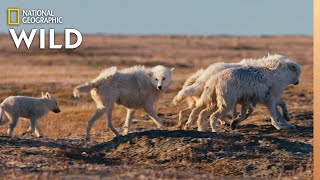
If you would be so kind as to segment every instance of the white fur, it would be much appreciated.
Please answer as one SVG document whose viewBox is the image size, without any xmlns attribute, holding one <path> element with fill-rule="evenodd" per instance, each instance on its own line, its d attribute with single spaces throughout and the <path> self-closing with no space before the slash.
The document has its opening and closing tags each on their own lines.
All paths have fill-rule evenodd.
<svg viewBox="0 0 320 180">
<path fill-rule="evenodd" d="M 180 92 L 175 96 L 173 100 L 173 104 L 175 105 L 179 104 L 182 100 L 186 98 L 191 97 L 196 100 L 198 100 L 203 91 L 205 85 L 210 78 L 223 70 L 230 68 L 245 67 L 245 66 L 260 67 L 266 67 L 270 66 L 270 62 L 277 61 L 286 62 L 286 57 L 282 55 L 274 54 L 276 55 L 269 55 L 258 60 L 252 59 L 244 59 L 238 63 L 225 63 L 221 62 L 210 65 L 206 70 L 202 71 L 198 79 L 192 84 L 188 86 L 184 86 Z M 207 112 L 203 111 L 203 107 L 199 105 L 193 108 L 191 112 L 187 123 L 186 124 L 184 129 L 189 129 L 193 123 L 195 119 L 197 114 L 199 114 L 199 118 L 202 119 L 206 117 Z M 286 104 L 282 105 L 280 99 L 278 104 L 281 104 L 285 117 L 289 117 L 288 112 L 285 105 Z M 238 114 L 235 106 L 233 113 L 234 119 Z M 249 108 L 249 112 L 253 111 L 251 104 L 247 104 L 247 108 Z M 250 114 L 250 113 L 246 114 L 246 119 Z M 179 115 L 179 126 L 181 121 Z"/>
<path fill-rule="evenodd" d="M 187 102 L 188 106 L 187 108 L 180 111 L 179 114 L 179 119 L 178 123 L 177 128 L 181 129 L 182 127 L 183 122 L 182 121 L 184 115 L 191 112 L 192 109 L 195 108 L 195 105 L 197 101 L 199 98 L 199 96 L 189 96 L 185 98 L 186 102 Z M 195 83 L 197 79 L 201 76 L 204 71 L 205 70 L 201 69 L 199 70 L 187 78 L 182 88 L 182 89 L 191 85 Z"/>
<path fill-rule="evenodd" d="M 42 98 L 37 98 L 22 96 L 11 96 L 7 98 L 1 103 L 0 108 L 0 126 L 5 124 L 10 123 L 10 126 L 8 130 L 8 133 L 12 138 L 14 129 L 15 128 L 20 117 L 30 119 L 30 124 L 28 132 L 34 132 L 39 138 L 42 134 L 38 121 L 44 117 L 50 110 L 56 113 L 60 112 L 56 99 L 48 93 L 44 94 L 42 92 Z"/>
<path fill-rule="evenodd" d="M 130 125 L 136 109 L 144 109 L 146 112 L 153 120 L 156 124 L 158 128 L 163 129 L 164 127 L 162 121 L 158 116 L 154 109 L 154 105 L 164 91 L 167 90 L 171 82 L 171 70 L 163 66 L 159 65 L 151 68 L 146 68 L 143 66 L 136 66 L 118 71 L 109 71 L 110 67 L 107 71 L 113 73 L 106 73 L 107 76 L 103 75 L 88 83 L 79 86 L 74 89 L 75 96 L 78 96 L 78 93 L 90 91 L 92 97 L 96 103 L 97 109 L 94 115 L 89 121 L 87 126 L 86 137 L 87 140 L 91 140 L 90 131 L 95 121 L 97 120 L 105 113 L 107 114 L 108 122 L 108 126 L 117 137 L 119 134 L 113 126 L 112 121 L 112 110 L 115 103 L 125 106 L 127 109 L 127 115 L 124 127 L 124 134 L 128 133 L 130 129 Z M 93 83 L 95 82 L 104 82 L 102 83 Z"/>
<path fill-rule="evenodd" d="M 216 132 L 216 127 L 217 119 L 233 109 L 237 103 L 241 103 L 243 107 L 241 111 L 245 112 L 248 104 L 264 104 L 268 109 L 270 114 L 272 125 L 277 129 L 281 129 L 293 126 L 283 119 L 276 106 L 278 104 L 284 103 L 280 98 L 285 88 L 290 84 L 297 84 L 301 73 L 301 69 L 299 65 L 289 60 L 285 56 L 277 55 L 265 57 L 253 63 L 248 63 L 250 66 L 226 69 L 214 76 L 208 81 L 200 98 L 197 103 L 197 107 L 205 106 L 210 111 L 214 111 L 210 118 L 210 124 L 213 132 Z M 203 131 L 203 124 L 200 120 L 198 123 L 198 130 Z M 245 115 L 235 121 L 237 123 L 243 119 Z M 252 62 L 252 60 L 243 60 L 248 62 Z M 281 121 L 282 125 L 277 121 Z"/>
</svg>

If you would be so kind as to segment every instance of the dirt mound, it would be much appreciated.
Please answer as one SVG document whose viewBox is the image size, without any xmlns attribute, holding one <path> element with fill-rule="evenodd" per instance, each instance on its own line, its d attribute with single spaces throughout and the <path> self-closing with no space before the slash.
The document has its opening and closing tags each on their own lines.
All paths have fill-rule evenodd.
<svg viewBox="0 0 320 180">
<path fill-rule="evenodd" d="M 211 173 L 218 176 L 251 176 L 264 177 L 269 176 L 276 177 L 284 175 L 291 175 L 311 169 L 313 148 L 311 144 L 295 141 L 290 141 L 270 135 L 273 131 L 271 126 L 264 126 L 261 131 L 271 131 L 265 135 L 250 133 L 244 131 L 232 133 L 226 132 L 215 133 L 190 131 L 159 131 L 155 130 L 136 133 L 132 133 L 126 136 L 116 138 L 111 141 L 94 146 L 87 150 L 86 154 L 77 156 L 68 154 L 74 158 L 86 160 L 91 159 L 92 161 L 97 160 L 96 163 L 103 163 L 112 161 L 115 164 L 129 165 L 146 169 L 156 169 L 173 168 L 182 171 L 191 171 L 199 173 Z M 294 134 L 288 131 L 283 134 L 287 133 Z"/>
</svg>

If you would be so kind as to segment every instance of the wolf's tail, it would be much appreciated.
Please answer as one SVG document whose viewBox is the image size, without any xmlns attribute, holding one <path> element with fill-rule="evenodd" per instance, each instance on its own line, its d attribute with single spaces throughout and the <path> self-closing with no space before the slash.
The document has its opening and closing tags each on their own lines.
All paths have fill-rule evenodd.
<svg viewBox="0 0 320 180">
<path fill-rule="evenodd" d="M 195 83 L 190 86 L 188 86 L 184 88 L 180 91 L 179 92 L 174 98 L 172 103 L 175 105 L 176 105 L 182 101 L 187 97 L 192 96 L 200 96 L 203 90 L 204 86 L 204 84 L 202 83 Z"/>
<path fill-rule="evenodd" d="M 206 106 L 207 109 L 213 109 L 216 105 L 216 79 L 213 79 L 213 82 L 209 84 L 211 85 L 209 86 L 205 86 L 202 94 L 201 95 L 200 99 L 197 101 L 196 106 L 199 107 Z"/>
<path fill-rule="evenodd" d="M 90 92 L 92 90 L 90 89 L 96 88 L 108 81 L 112 80 L 114 76 L 114 75 L 117 71 L 117 69 L 116 67 L 112 67 L 107 69 L 106 69 L 101 72 L 98 77 L 97 77 L 93 80 L 90 82 L 84 83 L 86 84 L 80 85 L 78 86 L 73 89 L 73 94 L 75 98 L 80 97 L 80 93 Z"/>
</svg>

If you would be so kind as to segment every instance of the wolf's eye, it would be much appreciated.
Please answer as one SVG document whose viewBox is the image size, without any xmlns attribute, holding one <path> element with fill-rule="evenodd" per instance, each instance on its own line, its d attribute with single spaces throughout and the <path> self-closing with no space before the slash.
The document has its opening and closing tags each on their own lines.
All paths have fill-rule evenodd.
<svg viewBox="0 0 320 180">
<path fill-rule="evenodd" d="M 165 80 L 166 78 L 165 77 L 161 80 Z"/>
<path fill-rule="evenodd" d="M 157 77 L 155 80 L 158 81 Z"/>
</svg>

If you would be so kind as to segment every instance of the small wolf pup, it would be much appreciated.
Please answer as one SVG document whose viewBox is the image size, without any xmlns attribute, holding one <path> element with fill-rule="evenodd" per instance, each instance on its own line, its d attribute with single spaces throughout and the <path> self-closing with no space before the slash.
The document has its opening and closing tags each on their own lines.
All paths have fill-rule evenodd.
<svg viewBox="0 0 320 180">
<path fill-rule="evenodd" d="M 42 94 L 42 98 L 37 98 L 22 96 L 11 96 L 5 99 L 0 105 L 0 125 L 6 124 L 9 122 L 11 123 L 7 132 L 11 138 L 13 135 L 13 131 L 17 124 L 19 117 L 26 118 L 30 120 L 30 124 L 29 128 L 27 132 L 35 133 L 36 137 L 42 137 L 42 132 L 38 123 L 38 121 L 44 117 L 49 111 L 53 111 L 55 113 L 61 112 L 57 102 L 56 98 L 52 96 L 47 92 L 46 94 Z"/>
</svg>

